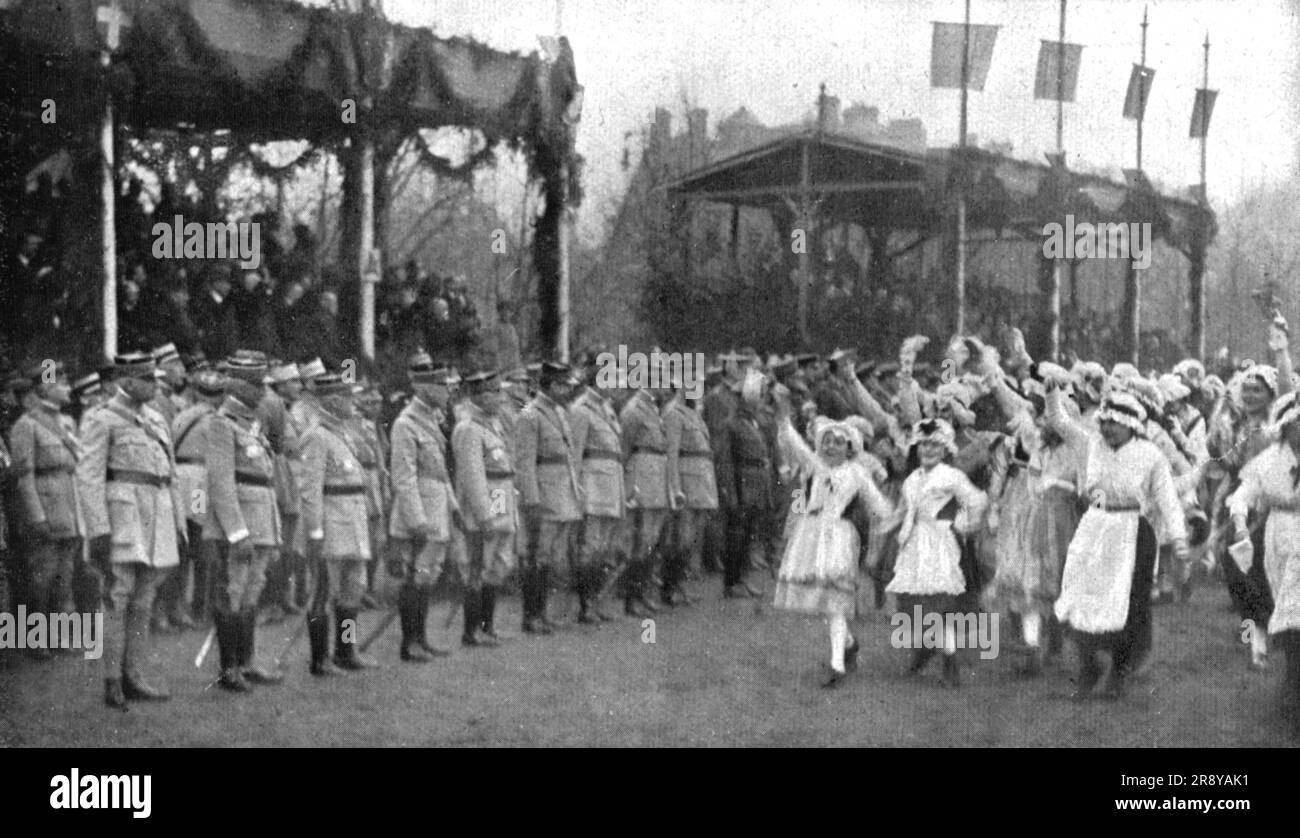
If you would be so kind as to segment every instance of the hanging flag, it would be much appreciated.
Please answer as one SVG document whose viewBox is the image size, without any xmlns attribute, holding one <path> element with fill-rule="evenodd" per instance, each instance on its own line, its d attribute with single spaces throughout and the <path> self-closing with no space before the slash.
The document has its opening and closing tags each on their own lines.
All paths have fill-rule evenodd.
<svg viewBox="0 0 1300 838">
<path fill-rule="evenodd" d="M 1036 99 L 1056 100 L 1058 96 L 1058 82 L 1060 87 L 1060 101 L 1067 102 L 1074 102 L 1083 45 L 1043 40 L 1040 45 L 1034 95 Z M 1065 71 L 1059 70 L 1062 65 Z"/>
<path fill-rule="evenodd" d="M 1125 98 L 1123 113 L 1124 118 L 1140 120 L 1144 118 L 1145 110 L 1155 72 L 1154 69 L 1134 64 L 1132 70 Z"/>
<path fill-rule="evenodd" d="M 1194 102 L 1194 107 L 1190 125 L 1189 138 L 1203 138 L 1207 136 L 1208 128 L 1218 91 L 1205 89 L 1197 89 Z"/>
<path fill-rule="evenodd" d="M 932 87 L 961 88 L 963 34 L 964 24 L 934 22 L 932 45 L 931 80 Z M 990 65 L 994 45 L 999 27 L 995 25 L 970 24 L 969 29 L 969 49 L 967 65 L 967 88 L 979 91 L 983 89 Z"/>
<path fill-rule="evenodd" d="M 116 0 L 109 0 L 109 2 L 100 2 L 96 8 L 96 17 L 97 29 L 104 45 L 110 52 L 115 51 L 119 48 L 123 29 L 130 27 L 132 23 L 130 16 L 123 12 Z"/>
</svg>

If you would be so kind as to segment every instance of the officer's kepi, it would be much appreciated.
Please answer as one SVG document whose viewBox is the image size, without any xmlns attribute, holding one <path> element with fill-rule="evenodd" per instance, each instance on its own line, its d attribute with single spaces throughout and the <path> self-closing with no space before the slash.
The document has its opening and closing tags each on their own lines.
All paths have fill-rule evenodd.
<svg viewBox="0 0 1300 838">
<path fill-rule="evenodd" d="M 465 377 L 463 381 L 463 389 L 470 395 L 480 394 L 500 389 L 499 372 L 492 370 L 472 374 Z"/>
<path fill-rule="evenodd" d="M 117 355 L 114 360 L 114 366 L 113 370 L 115 378 L 139 378 L 153 380 L 156 368 L 156 364 L 152 354 L 141 352 L 131 352 Z"/>
</svg>

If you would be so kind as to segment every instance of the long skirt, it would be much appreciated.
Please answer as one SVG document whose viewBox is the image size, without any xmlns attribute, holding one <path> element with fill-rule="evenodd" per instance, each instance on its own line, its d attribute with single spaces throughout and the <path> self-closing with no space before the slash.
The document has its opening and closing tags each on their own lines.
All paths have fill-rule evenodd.
<svg viewBox="0 0 1300 838">
<path fill-rule="evenodd" d="M 1153 528 L 1145 517 L 1138 520 L 1135 563 L 1132 573 L 1127 614 L 1124 626 L 1118 631 L 1094 633 L 1075 631 L 1081 646 L 1091 650 L 1106 649 L 1111 651 L 1113 664 L 1117 671 L 1128 674 L 1141 654 L 1151 648 L 1152 636 L 1150 591 L 1155 567 L 1157 543 Z"/>
<path fill-rule="evenodd" d="M 1260 625 L 1267 624 L 1275 607 L 1266 569 L 1265 527 L 1260 525 L 1260 513 L 1251 510 L 1247 520 L 1253 546 L 1253 559 L 1250 571 L 1243 573 L 1229 554 L 1227 548 L 1231 539 L 1225 539 L 1219 555 L 1220 564 L 1224 571 L 1226 584 L 1232 601 L 1242 619 L 1249 619 Z"/>
<path fill-rule="evenodd" d="M 1048 610 L 1059 595 L 1065 560 L 1079 520 L 1079 515 L 1074 493 L 1062 487 L 1052 486 L 1034 501 L 1025 521 L 1019 548 L 1000 555 L 994 583 L 994 601 L 998 609 L 1022 614 Z M 1004 518 L 1000 526 L 1006 526 L 1009 522 Z"/>
</svg>

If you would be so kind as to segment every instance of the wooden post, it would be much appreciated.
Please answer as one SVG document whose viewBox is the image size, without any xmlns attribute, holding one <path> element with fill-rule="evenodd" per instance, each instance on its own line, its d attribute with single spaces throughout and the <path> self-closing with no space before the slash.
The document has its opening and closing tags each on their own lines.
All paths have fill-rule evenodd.
<svg viewBox="0 0 1300 838">
<path fill-rule="evenodd" d="M 558 236 L 558 307 L 559 329 L 557 339 L 556 354 L 560 363 L 568 363 L 570 356 L 570 243 L 573 232 L 573 211 L 566 203 L 559 221 Z M 569 174 L 567 164 L 562 171 L 561 177 L 567 188 Z"/>
<path fill-rule="evenodd" d="M 1208 65 L 1210 44 L 1207 31 L 1204 44 L 1203 81 L 1202 89 L 1206 91 L 1200 129 L 1200 186 L 1199 203 L 1190 256 L 1189 281 L 1189 294 L 1191 298 L 1189 353 L 1197 359 L 1205 360 L 1206 302 L 1204 277 L 1205 271 L 1205 259 L 1210 215 L 1206 169 L 1206 152 L 1208 132 Z"/>
</svg>

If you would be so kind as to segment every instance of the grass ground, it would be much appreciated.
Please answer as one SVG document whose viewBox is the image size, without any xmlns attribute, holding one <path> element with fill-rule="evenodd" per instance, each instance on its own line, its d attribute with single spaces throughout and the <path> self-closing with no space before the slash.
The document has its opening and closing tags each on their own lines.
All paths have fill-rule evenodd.
<svg viewBox="0 0 1300 838">
<path fill-rule="evenodd" d="M 1223 747 L 1284 744 L 1276 708 L 1281 656 L 1267 675 L 1250 671 L 1237 620 L 1221 587 L 1199 589 L 1191 603 L 1154 608 L 1156 645 L 1153 663 L 1120 703 L 1070 701 L 1072 657 L 1033 681 L 1016 677 L 1007 621 L 1001 625 L 1002 656 L 987 662 L 966 651 L 961 690 L 940 687 L 938 661 L 918 680 L 904 676 L 909 652 L 890 647 L 888 613 L 872 611 L 853 628 L 863 644 L 859 670 L 836 691 L 817 686 L 829 650 L 822 621 L 775 611 L 751 601 L 721 599 L 717 576 L 697 585 L 701 603 L 657 615 L 653 643 L 644 643 L 642 623 L 629 618 L 597 628 L 574 626 L 546 639 L 519 634 L 518 599 L 503 599 L 497 620 L 512 636 L 501 648 L 464 650 L 457 645 L 459 623 L 444 631 L 447 604 L 436 607 L 429 621 L 435 641 L 454 648 L 452 656 L 421 667 L 398 662 L 396 624 L 369 651 L 384 664 L 377 670 L 322 681 L 308 675 L 305 637 L 291 652 L 284 684 L 236 697 L 208 685 L 215 679 L 215 649 L 201 672 L 192 665 L 202 632 L 155 638 L 149 669 L 172 690 L 173 700 L 120 713 L 103 707 L 100 666 L 75 654 L 36 664 L 12 652 L 0 653 L 0 746 L 150 747 L 165 746 L 574 746 L 734 745 Z M 259 652 L 268 661 L 297 628 L 296 620 L 259 628 Z M 374 610 L 361 615 L 363 635 L 384 616 Z"/>
</svg>

